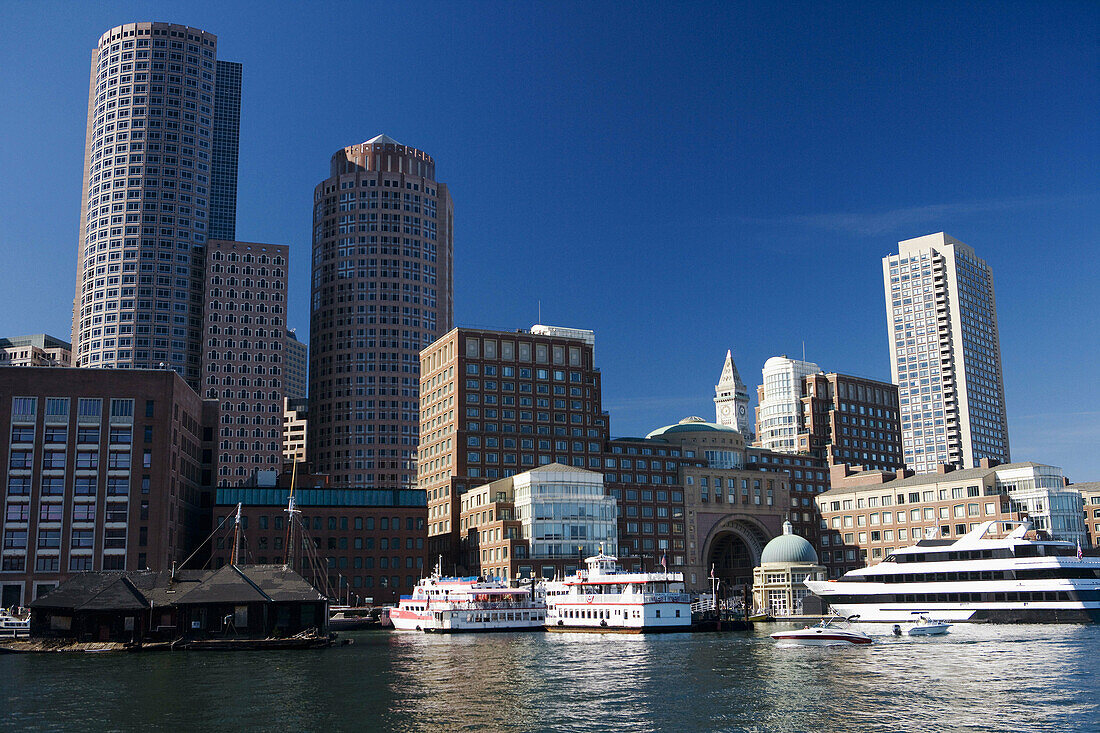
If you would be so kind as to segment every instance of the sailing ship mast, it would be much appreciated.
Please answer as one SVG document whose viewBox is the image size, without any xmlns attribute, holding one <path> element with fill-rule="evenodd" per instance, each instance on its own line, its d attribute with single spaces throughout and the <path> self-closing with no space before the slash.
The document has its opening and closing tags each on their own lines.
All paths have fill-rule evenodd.
<svg viewBox="0 0 1100 733">
<path fill-rule="evenodd" d="M 236 511 L 234 526 L 233 545 L 230 560 L 230 565 L 237 565 L 240 543 L 240 536 L 242 503 L 238 503 Z"/>
<path fill-rule="evenodd" d="M 291 482 L 287 508 L 285 511 L 287 515 L 287 527 L 285 544 L 286 554 L 284 566 L 284 570 L 289 569 L 293 569 L 293 525 L 300 511 L 296 509 L 294 495 L 296 477 L 297 461 L 296 456 L 293 461 Z"/>
</svg>

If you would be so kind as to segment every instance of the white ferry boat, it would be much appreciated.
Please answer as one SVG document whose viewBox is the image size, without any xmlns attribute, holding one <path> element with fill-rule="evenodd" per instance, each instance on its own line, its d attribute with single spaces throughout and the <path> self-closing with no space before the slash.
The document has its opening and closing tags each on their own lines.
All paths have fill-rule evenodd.
<svg viewBox="0 0 1100 733">
<path fill-rule="evenodd" d="M 505 631 L 541 631 L 545 620 L 546 604 L 540 599 L 534 598 L 530 587 L 513 588 L 503 581 L 473 577 L 442 577 L 437 570 L 432 576 L 421 580 L 410 595 L 400 597 L 398 606 L 388 608 L 388 618 L 396 630 L 447 633 Z"/>
<path fill-rule="evenodd" d="M 990 520 L 956 540 L 923 539 L 913 546 L 899 549 L 877 565 L 850 571 L 834 581 L 806 581 L 806 585 L 840 616 L 859 615 L 863 622 L 905 622 L 919 612 L 946 622 L 1051 623 L 1086 623 L 1100 621 L 1100 557 L 1083 557 L 1079 546 L 1067 542 L 1027 538 L 1031 523 L 1023 522 L 1006 537 L 995 539 L 984 536 L 998 523 Z"/>
<path fill-rule="evenodd" d="M 686 592 L 682 573 L 656 572 L 626 572 L 617 567 L 617 558 L 603 554 L 602 548 L 599 554 L 586 559 L 587 570 L 582 570 L 559 581 L 547 581 L 544 585 L 547 606 L 546 628 L 553 631 L 591 631 L 631 633 L 688 631 L 691 625 L 691 610 L 690 597 Z"/>
</svg>

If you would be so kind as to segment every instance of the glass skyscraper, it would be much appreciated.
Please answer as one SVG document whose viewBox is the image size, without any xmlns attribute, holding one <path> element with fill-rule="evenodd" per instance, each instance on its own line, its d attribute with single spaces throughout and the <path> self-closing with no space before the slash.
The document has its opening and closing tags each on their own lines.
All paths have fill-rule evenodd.
<svg viewBox="0 0 1100 733">
<path fill-rule="evenodd" d="M 899 388 L 903 451 L 907 467 L 918 472 L 934 471 L 939 463 L 964 468 L 974 468 L 983 457 L 1007 463 L 1010 457 L 1003 379 L 992 271 L 969 246 L 941 232 L 900 242 L 898 254 L 883 258 L 883 273 L 891 351 L 892 378 Z"/>
</svg>

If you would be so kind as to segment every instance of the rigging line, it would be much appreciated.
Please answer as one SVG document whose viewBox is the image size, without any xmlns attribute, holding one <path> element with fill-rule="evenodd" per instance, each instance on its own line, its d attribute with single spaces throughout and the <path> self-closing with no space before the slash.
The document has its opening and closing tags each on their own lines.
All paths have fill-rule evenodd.
<svg viewBox="0 0 1100 733">
<path fill-rule="evenodd" d="M 228 524 L 227 520 L 236 513 L 236 508 L 230 514 L 222 518 L 222 522 L 218 524 L 208 537 L 201 543 L 195 549 L 177 568 L 177 570 L 183 569 L 183 568 L 202 548 L 209 541 L 221 530 L 231 525 Z"/>
</svg>

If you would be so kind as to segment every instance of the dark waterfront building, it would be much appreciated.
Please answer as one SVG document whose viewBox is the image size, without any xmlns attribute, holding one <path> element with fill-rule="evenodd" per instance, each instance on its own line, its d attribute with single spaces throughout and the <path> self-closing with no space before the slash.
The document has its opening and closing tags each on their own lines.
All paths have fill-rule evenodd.
<svg viewBox="0 0 1100 733">
<path fill-rule="evenodd" d="M 424 573 L 428 555 L 425 546 L 426 509 L 423 491 L 412 489 L 324 488 L 300 488 L 311 484 L 324 485 L 324 478 L 297 476 L 294 496 L 304 530 L 305 547 L 295 544 L 294 568 L 332 598 L 373 598 L 376 604 L 394 601 L 402 594 L 407 594 Z M 237 503 L 241 503 L 244 540 L 239 556 L 252 562 L 281 564 L 286 561 L 288 485 L 284 480 L 281 487 L 218 488 L 214 510 L 215 522 L 225 522 L 226 531 L 215 537 L 212 560 L 216 568 L 228 563 L 232 550 L 232 519 Z"/>
<path fill-rule="evenodd" d="M 310 426 L 307 451 L 316 471 L 331 475 L 334 486 L 402 489 L 415 485 L 418 417 L 419 351 L 451 329 L 453 317 L 453 205 L 446 185 L 435 180 L 435 161 L 429 154 L 380 135 L 361 144 L 344 148 L 332 156 L 330 176 L 315 187 L 309 372 Z"/>
<path fill-rule="evenodd" d="M 50 590 L 73 573 L 94 570 L 168 569 L 172 562 L 182 561 L 208 531 L 211 480 L 216 467 L 212 445 L 218 417 L 217 402 L 201 400 L 176 373 L 166 370 L 120 370 L 0 367 L 0 496 L 4 502 L 3 544 L 0 556 L 1 606 L 24 604 Z"/>
<path fill-rule="evenodd" d="M 274 636 L 289 636 L 313 628 L 327 630 L 329 601 L 298 574 L 279 565 L 229 565 L 213 571 L 164 571 L 82 572 L 66 580 L 58 588 L 31 603 L 31 636 L 67 639 L 77 642 L 125 642 L 169 641 L 181 638 L 266 638 Z"/>
</svg>

